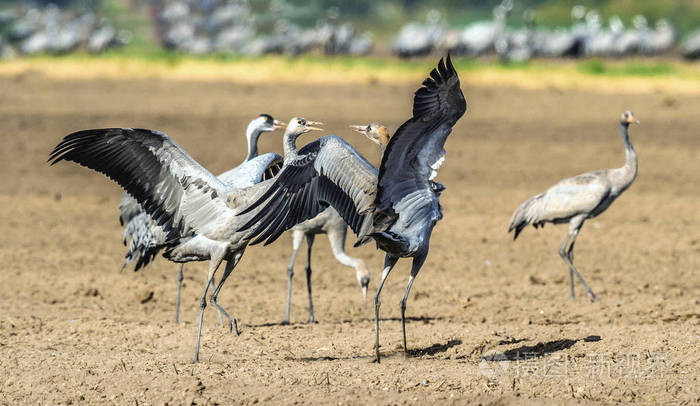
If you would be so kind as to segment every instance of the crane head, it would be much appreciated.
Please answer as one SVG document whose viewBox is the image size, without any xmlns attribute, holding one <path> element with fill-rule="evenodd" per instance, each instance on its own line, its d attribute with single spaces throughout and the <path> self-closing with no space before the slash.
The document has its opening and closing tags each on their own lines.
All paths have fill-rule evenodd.
<svg viewBox="0 0 700 406">
<path fill-rule="evenodd" d="M 301 117 L 293 117 L 287 126 L 286 133 L 298 135 L 315 130 L 319 131 L 323 131 L 323 129 L 318 127 L 313 127 L 313 125 L 324 125 L 324 123 L 320 122 L 311 121 Z"/>
<path fill-rule="evenodd" d="M 365 263 L 360 259 L 358 259 L 355 266 L 356 272 L 356 276 L 362 290 L 363 298 L 366 299 L 367 297 L 368 286 L 370 282 L 370 273 Z"/>
<path fill-rule="evenodd" d="M 620 122 L 623 124 L 627 124 L 628 125 L 633 123 L 637 123 L 638 125 L 639 121 L 634 117 L 634 115 L 631 111 L 627 110 L 621 114 Z"/>
<path fill-rule="evenodd" d="M 351 125 L 349 126 L 352 130 L 364 135 L 369 139 L 379 145 L 382 150 L 385 149 L 388 144 L 391 137 L 387 128 L 381 124 L 375 123 L 371 123 L 367 125 Z"/>
<path fill-rule="evenodd" d="M 265 132 L 271 132 L 280 129 L 285 129 L 286 123 L 276 120 L 268 114 L 263 113 L 251 122 L 254 126 Z"/>
</svg>

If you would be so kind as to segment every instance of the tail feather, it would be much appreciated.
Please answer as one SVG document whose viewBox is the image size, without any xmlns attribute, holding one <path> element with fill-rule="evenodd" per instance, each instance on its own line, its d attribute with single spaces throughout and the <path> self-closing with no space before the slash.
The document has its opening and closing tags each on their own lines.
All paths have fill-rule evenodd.
<svg viewBox="0 0 700 406">
<path fill-rule="evenodd" d="M 517 208 L 511 217 L 508 232 L 514 231 L 514 241 L 526 226 L 531 224 L 535 226 L 540 224 L 539 214 L 543 207 L 544 203 L 544 192 L 528 199 Z"/>
<path fill-rule="evenodd" d="M 126 267 L 136 259 L 135 271 L 150 264 L 155 258 L 162 248 L 166 245 L 167 235 L 146 213 L 142 213 L 130 219 L 125 226 L 123 239 L 127 248 L 127 252 L 125 255 L 125 262 L 122 268 Z"/>
</svg>

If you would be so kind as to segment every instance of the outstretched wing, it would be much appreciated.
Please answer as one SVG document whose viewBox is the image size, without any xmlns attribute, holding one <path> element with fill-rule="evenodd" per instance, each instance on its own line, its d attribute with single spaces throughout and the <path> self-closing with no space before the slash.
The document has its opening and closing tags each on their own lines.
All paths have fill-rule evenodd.
<svg viewBox="0 0 700 406">
<path fill-rule="evenodd" d="M 239 189 L 248 187 L 261 182 L 266 179 L 274 177 L 281 169 L 283 161 L 281 156 L 276 153 L 265 153 L 242 163 L 236 167 L 217 176 L 228 188 L 235 188 Z"/>
<path fill-rule="evenodd" d="M 309 144 L 299 151 L 299 157 L 295 160 L 285 164 L 273 184 L 258 200 L 239 214 L 246 214 L 267 201 L 265 205 L 240 231 L 256 226 L 252 234 L 257 237 L 251 244 L 256 244 L 267 239 L 265 246 L 274 241 L 285 231 L 299 223 L 314 217 L 330 205 L 335 209 L 358 236 L 364 235 L 370 227 L 376 190 L 377 170 L 349 144 L 339 136 L 325 136 Z"/>
<path fill-rule="evenodd" d="M 394 212 L 396 205 L 409 194 L 421 190 L 431 190 L 430 180 L 441 163 L 444 155 L 444 144 L 453 126 L 465 112 L 467 105 L 461 90 L 458 76 L 448 54 L 446 61 L 440 60 L 437 67 L 431 71 L 430 76 L 423 81 L 422 86 L 414 94 L 413 117 L 404 123 L 392 137 L 383 156 L 379 172 L 378 189 L 375 204 L 380 211 L 389 215 Z"/>
<path fill-rule="evenodd" d="M 149 216 L 169 234 L 176 231 L 180 235 L 186 235 L 192 230 L 200 232 L 225 214 L 233 215 L 233 211 L 227 207 L 224 199 L 227 189 L 224 184 L 192 158 L 164 133 L 145 129 L 117 128 L 106 128 L 80 131 L 66 136 L 55 148 L 48 159 L 52 165 L 62 160 L 72 161 L 104 174 L 116 182 L 136 199 Z"/>
</svg>

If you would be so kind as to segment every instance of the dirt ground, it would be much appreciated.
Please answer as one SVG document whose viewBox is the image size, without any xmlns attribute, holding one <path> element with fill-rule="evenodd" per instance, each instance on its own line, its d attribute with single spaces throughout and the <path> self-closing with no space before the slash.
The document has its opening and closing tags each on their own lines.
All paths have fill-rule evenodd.
<svg viewBox="0 0 700 406">
<path fill-rule="evenodd" d="M 283 326 L 287 266 L 291 245 L 288 235 L 269 247 L 251 246 L 219 297 L 221 305 L 236 315 L 243 333 L 237 337 L 220 326 L 213 308 L 206 309 L 200 362 L 192 365 L 199 300 L 206 273 L 206 263 L 186 265 L 180 325 L 173 323 L 177 266 L 161 258 L 144 272 L 120 271 L 123 256 L 117 206 L 122 190 L 101 175 L 67 162 L 50 168 L 44 161 L 62 136 L 80 129 L 115 126 L 145 127 L 165 131 L 214 174 L 238 164 L 245 155 L 244 126 L 261 111 L 286 121 L 295 114 L 326 122 L 329 132 L 344 136 L 376 164 L 380 155 L 372 144 L 347 130 L 346 125 L 379 121 L 394 129 L 408 117 L 414 85 L 339 85 L 245 84 L 158 80 L 54 80 L 29 72 L 0 78 L 0 267 L 0 403 L 233 404 L 271 403 L 372 404 L 436 403 L 477 404 L 596 404 L 600 403 L 697 404 L 700 400 L 699 364 L 700 312 L 700 116 L 699 95 L 597 93 L 547 88 L 538 90 L 472 87 L 466 75 L 461 80 L 470 107 L 447 141 L 447 158 L 437 178 L 448 187 L 442 198 L 445 215 L 433 234 L 430 255 L 412 290 L 407 309 L 408 359 L 402 353 L 398 303 L 408 277 L 409 261 L 401 261 L 384 287 L 381 326 L 382 364 L 373 363 L 374 334 L 372 300 L 363 300 L 353 272 L 334 261 L 324 237 L 318 237 L 312 259 L 317 324 L 308 324 L 303 252 L 297 260 L 291 326 Z M 616 126 L 623 109 L 631 109 L 642 123 L 630 129 L 640 159 L 639 179 L 606 213 L 584 225 L 576 245 L 576 263 L 601 300 L 589 304 L 578 282 L 576 301 L 568 297 L 568 273 L 557 253 L 567 227 L 527 228 L 515 243 L 506 231 L 511 212 L 523 201 L 561 179 L 584 171 L 622 165 L 625 153 Z M 370 246 L 348 251 L 368 261 L 373 275 L 370 292 L 376 289 L 383 255 Z M 263 136 L 260 151 L 281 151 L 281 133 Z"/>
</svg>

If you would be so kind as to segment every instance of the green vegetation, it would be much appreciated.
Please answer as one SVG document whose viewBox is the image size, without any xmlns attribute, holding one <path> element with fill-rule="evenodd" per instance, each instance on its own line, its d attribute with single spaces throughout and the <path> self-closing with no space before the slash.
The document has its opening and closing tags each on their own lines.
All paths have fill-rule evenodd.
<svg viewBox="0 0 700 406">
<path fill-rule="evenodd" d="M 678 70 L 675 65 L 668 62 L 658 62 L 630 61 L 622 63 L 607 63 L 599 59 L 591 59 L 577 64 L 577 70 L 582 73 L 593 75 L 626 76 L 663 76 L 677 74 Z"/>
</svg>

